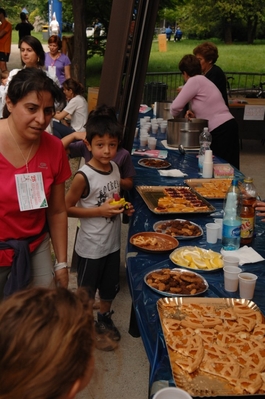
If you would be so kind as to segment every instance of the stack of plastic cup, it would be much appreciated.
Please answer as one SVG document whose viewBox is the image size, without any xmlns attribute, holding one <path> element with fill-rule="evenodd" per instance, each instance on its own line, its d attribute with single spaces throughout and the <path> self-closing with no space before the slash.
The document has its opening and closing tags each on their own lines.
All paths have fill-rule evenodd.
<svg viewBox="0 0 265 399">
<path fill-rule="evenodd" d="M 154 150 L 156 147 L 157 139 L 154 137 L 148 137 L 148 147 L 150 150 Z"/>
<path fill-rule="evenodd" d="M 156 123 L 151 123 L 151 130 L 153 135 L 157 135 L 159 126 L 158 123 L 154 122 Z"/>
<path fill-rule="evenodd" d="M 168 121 L 164 120 L 162 122 L 161 120 L 160 126 L 160 130 L 162 134 L 165 134 L 167 129 L 167 122 Z"/>
</svg>

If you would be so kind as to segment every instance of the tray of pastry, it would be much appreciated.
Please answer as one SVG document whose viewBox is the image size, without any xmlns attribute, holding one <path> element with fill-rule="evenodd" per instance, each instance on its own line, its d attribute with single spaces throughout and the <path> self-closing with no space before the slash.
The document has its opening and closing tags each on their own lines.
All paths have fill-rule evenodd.
<svg viewBox="0 0 265 399">
<path fill-rule="evenodd" d="M 172 372 L 176 385 L 186 391 L 192 396 L 206 397 L 213 396 L 234 396 L 265 395 L 264 373 L 265 369 L 265 349 L 264 345 L 265 325 L 265 319 L 258 307 L 253 301 L 242 299 L 227 298 L 185 297 L 165 297 L 157 300 L 157 307 L 169 357 Z"/>
<path fill-rule="evenodd" d="M 142 198 L 148 207 L 153 213 L 160 214 L 174 214 L 197 213 L 211 213 L 215 211 L 215 208 L 203 197 L 191 188 L 186 186 L 136 186 L 136 188 Z"/>
<path fill-rule="evenodd" d="M 210 179 L 204 178 L 200 178 L 202 179 L 188 179 L 184 180 L 185 184 L 194 190 L 198 193 L 205 198 L 210 199 L 224 199 L 228 190 L 231 185 L 232 179 L 226 179 L 208 178 Z"/>
</svg>

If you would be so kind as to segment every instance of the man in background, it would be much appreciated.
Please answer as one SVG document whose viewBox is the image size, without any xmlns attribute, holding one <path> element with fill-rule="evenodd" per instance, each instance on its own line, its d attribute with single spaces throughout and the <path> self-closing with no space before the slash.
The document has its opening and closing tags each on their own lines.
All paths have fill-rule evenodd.
<svg viewBox="0 0 265 399">
<path fill-rule="evenodd" d="M 49 29 L 50 28 L 51 35 L 59 35 L 60 31 L 60 27 L 55 15 L 53 15 L 52 20 L 50 23 Z"/>
<path fill-rule="evenodd" d="M 1 71 L 3 71 L 7 70 L 7 64 L 6 64 L 9 60 L 9 58 L 11 50 L 11 45 L 12 27 L 11 23 L 6 20 L 6 11 L 2 8 L 0 8 L 0 23 L 1 21 L 0 30 L 0 67 Z"/>
<path fill-rule="evenodd" d="M 25 13 L 21 11 L 20 16 L 21 22 L 17 24 L 15 28 L 18 32 L 19 40 L 18 47 L 21 40 L 24 36 L 31 35 L 31 31 L 34 29 L 33 25 L 29 22 Z"/>
</svg>

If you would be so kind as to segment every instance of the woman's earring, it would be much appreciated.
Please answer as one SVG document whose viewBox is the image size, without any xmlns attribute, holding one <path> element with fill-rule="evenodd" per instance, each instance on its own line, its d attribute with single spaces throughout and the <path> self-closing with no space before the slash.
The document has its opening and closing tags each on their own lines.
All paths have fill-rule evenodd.
<svg viewBox="0 0 265 399">
<path fill-rule="evenodd" d="M 37 62 L 39 63 L 40 60 L 38 56 Z"/>
</svg>

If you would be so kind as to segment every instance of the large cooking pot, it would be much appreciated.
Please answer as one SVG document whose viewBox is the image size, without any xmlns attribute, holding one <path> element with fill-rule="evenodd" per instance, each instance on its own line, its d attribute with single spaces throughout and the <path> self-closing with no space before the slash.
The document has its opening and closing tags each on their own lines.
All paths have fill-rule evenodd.
<svg viewBox="0 0 265 399">
<path fill-rule="evenodd" d="M 168 101 L 164 102 L 155 102 L 154 106 L 153 113 L 156 118 L 162 118 L 165 120 L 172 118 L 172 116 L 170 113 L 170 108 L 172 101 Z"/>
<path fill-rule="evenodd" d="M 167 142 L 168 146 L 179 147 L 179 145 L 183 145 L 185 149 L 186 148 L 195 147 L 199 148 L 199 136 L 202 131 L 204 127 L 208 127 L 208 120 L 202 119 L 190 118 L 192 119 L 180 118 L 175 119 L 169 119 L 167 129 Z"/>
</svg>

